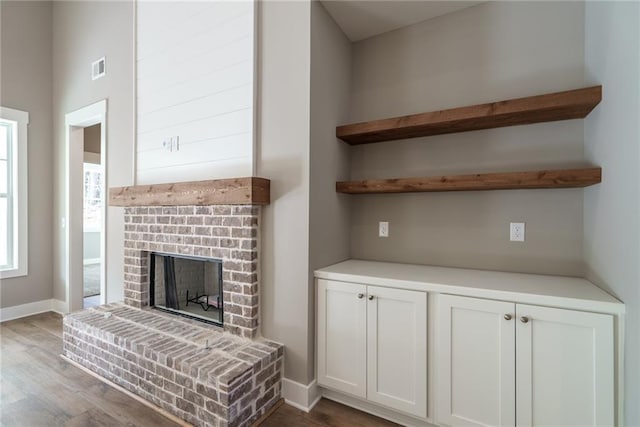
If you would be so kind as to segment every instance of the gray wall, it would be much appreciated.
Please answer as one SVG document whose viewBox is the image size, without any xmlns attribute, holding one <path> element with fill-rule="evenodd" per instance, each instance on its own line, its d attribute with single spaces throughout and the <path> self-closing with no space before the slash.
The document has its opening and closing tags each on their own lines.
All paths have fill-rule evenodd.
<svg viewBox="0 0 640 427">
<path fill-rule="evenodd" d="M 307 385 L 315 378 L 314 354 L 315 338 L 315 292 L 313 270 L 348 258 L 349 197 L 335 194 L 335 181 L 349 176 L 348 148 L 336 141 L 334 128 L 348 117 L 349 86 L 351 57 L 350 44 L 319 2 L 262 2 L 260 16 L 261 87 L 259 128 L 260 134 L 257 157 L 258 175 L 271 179 L 271 205 L 264 207 L 262 231 L 261 321 L 263 336 L 286 344 L 285 378 Z"/>
<path fill-rule="evenodd" d="M 52 261 L 51 254 L 52 242 L 51 219 L 52 199 L 52 129 L 51 108 L 52 96 L 51 77 L 52 49 L 51 45 L 52 29 L 52 4 L 48 2 L 24 2 L 2 1 L 0 5 L 1 22 L 0 103 L 4 106 L 29 112 L 30 120 L 28 131 L 28 183 L 29 257 L 28 276 L 3 280 L 0 289 L 0 308 L 50 299 L 52 295 Z"/>
<path fill-rule="evenodd" d="M 311 72 L 310 91 L 311 95 L 310 116 L 310 177 L 309 224 L 309 307 L 309 330 L 311 354 L 315 356 L 315 292 L 313 271 L 349 258 L 349 240 L 350 196 L 335 193 L 335 181 L 349 179 L 349 147 L 335 138 L 335 127 L 348 120 L 349 108 L 349 95 L 351 68 L 351 44 L 320 2 L 313 2 L 311 8 Z M 313 368 L 315 363 L 309 362 L 309 368 Z M 310 379 L 314 378 L 314 372 L 310 371 Z"/>
<path fill-rule="evenodd" d="M 584 62 L 584 4 L 580 2 L 490 2 L 368 39 L 354 44 L 350 120 L 360 121 L 455 107 L 582 87 Z M 549 274 L 578 275 L 582 273 L 583 189 L 539 190 L 354 196 L 351 223 L 351 254 L 353 258 Z M 351 147 L 352 179 L 358 179 L 536 169 L 577 165 L 583 162 L 583 122 L 569 121 L 481 131 Z M 526 243 L 509 243 L 509 222 L 526 222 Z M 390 221 L 390 238 L 377 238 L 377 221 Z"/>
<path fill-rule="evenodd" d="M 54 153 L 54 180 L 55 194 L 54 217 L 54 297 L 64 301 L 66 281 L 63 261 L 64 247 L 64 234 L 60 224 L 64 213 L 65 189 L 64 185 L 65 163 L 64 119 L 66 114 L 106 98 L 107 102 L 107 174 L 106 181 L 107 187 L 133 185 L 133 121 L 134 117 L 133 106 L 134 95 L 133 82 L 133 2 L 54 2 L 53 7 L 53 89 Z M 109 302 L 122 299 L 124 244 L 123 208 L 108 207 L 106 236 L 107 294 Z M 95 81 L 91 80 L 91 63 L 105 55 L 107 76 Z"/>
<path fill-rule="evenodd" d="M 626 426 L 640 426 L 640 322 L 640 216 L 640 4 L 636 2 L 587 2 L 585 25 L 585 77 L 588 83 L 599 83 L 603 85 L 603 102 L 585 121 L 585 150 L 587 158 L 603 167 L 603 184 L 585 190 L 584 203 L 584 255 L 587 265 L 587 277 L 622 300 L 626 304 L 625 347 L 625 368 Z"/>
<path fill-rule="evenodd" d="M 311 382 L 313 372 L 309 320 L 311 315 L 309 304 L 311 288 L 309 282 L 309 120 L 310 90 L 309 86 L 310 66 L 310 2 L 270 2 L 260 3 L 259 21 L 260 83 L 257 129 L 259 133 L 256 157 L 257 175 L 271 179 L 271 203 L 263 208 L 261 236 L 261 258 L 260 299 L 262 335 L 285 345 L 285 377 L 304 384 Z"/>
</svg>

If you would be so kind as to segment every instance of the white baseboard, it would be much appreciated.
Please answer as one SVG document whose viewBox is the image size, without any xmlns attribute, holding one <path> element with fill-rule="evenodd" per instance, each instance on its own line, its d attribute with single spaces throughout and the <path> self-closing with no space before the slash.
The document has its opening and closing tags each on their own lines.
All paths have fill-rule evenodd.
<svg viewBox="0 0 640 427">
<path fill-rule="evenodd" d="M 285 399 L 285 403 L 303 411 L 308 412 L 315 406 L 322 396 L 315 380 L 311 384 L 305 385 L 283 377 L 282 382 L 282 397 Z"/>
<path fill-rule="evenodd" d="M 46 299 L 48 300 L 44 300 L 8 307 L 0 308 L 0 322 L 4 322 L 50 311 L 53 311 L 60 314 L 63 314 L 67 312 L 66 307 L 66 303 L 62 301 L 54 299 Z"/>
<path fill-rule="evenodd" d="M 83 265 L 90 265 L 99 264 L 101 260 L 100 258 L 93 258 L 91 259 L 83 259 Z"/>
<path fill-rule="evenodd" d="M 63 315 L 69 312 L 67 303 L 64 301 L 56 299 L 52 299 L 51 302 L 51 311 Z"/>
</svg>

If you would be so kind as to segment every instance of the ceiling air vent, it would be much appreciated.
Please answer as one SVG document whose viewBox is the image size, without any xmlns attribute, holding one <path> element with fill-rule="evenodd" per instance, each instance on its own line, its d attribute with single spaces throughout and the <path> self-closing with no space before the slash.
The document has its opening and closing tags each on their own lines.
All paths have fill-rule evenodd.
<svg viewBox="0 0 640 427">
<path fill-rule="evenodd" d="M 105 61 L 105 57 L 103 57 L 98 60 L 92 63 L 92 80 L 96 80 L 102 77 L 106 74 Z"/>
</svg>

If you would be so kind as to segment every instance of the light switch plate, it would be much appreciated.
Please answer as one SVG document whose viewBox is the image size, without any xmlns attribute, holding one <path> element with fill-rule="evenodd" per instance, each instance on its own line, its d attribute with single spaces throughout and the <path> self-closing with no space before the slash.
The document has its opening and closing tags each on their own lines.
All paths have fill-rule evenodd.
<svg viewBox="0 0 640 427">
<path fill-rule="evenodd" d="M 389 235 L 389 222 L 384 221 L 380 221 L 379 224 L 379 237 L 388 237 Z"/>
</svg>

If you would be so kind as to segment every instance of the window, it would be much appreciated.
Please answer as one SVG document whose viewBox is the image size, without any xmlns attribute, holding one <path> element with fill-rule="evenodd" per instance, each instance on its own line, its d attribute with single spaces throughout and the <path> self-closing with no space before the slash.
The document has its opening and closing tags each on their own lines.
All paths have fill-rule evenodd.
<svg viewBox="0 0 640 427">
<path fill-rule="evenodd" d="M 85 232 L 97 231 L 101 231 L 101 220 L 102 198 L 101 190 L 102 188 L 102 173 L 100 164 L 84 163 L 84 196 L 83 217 L 83 228 Z"/>
<path fill-rule="evenodd" d="M 0 106 L 0 279 L 27 275 L 28 256 L 27 191 L 27 135 L 28 113 Z"/>
</svg>

